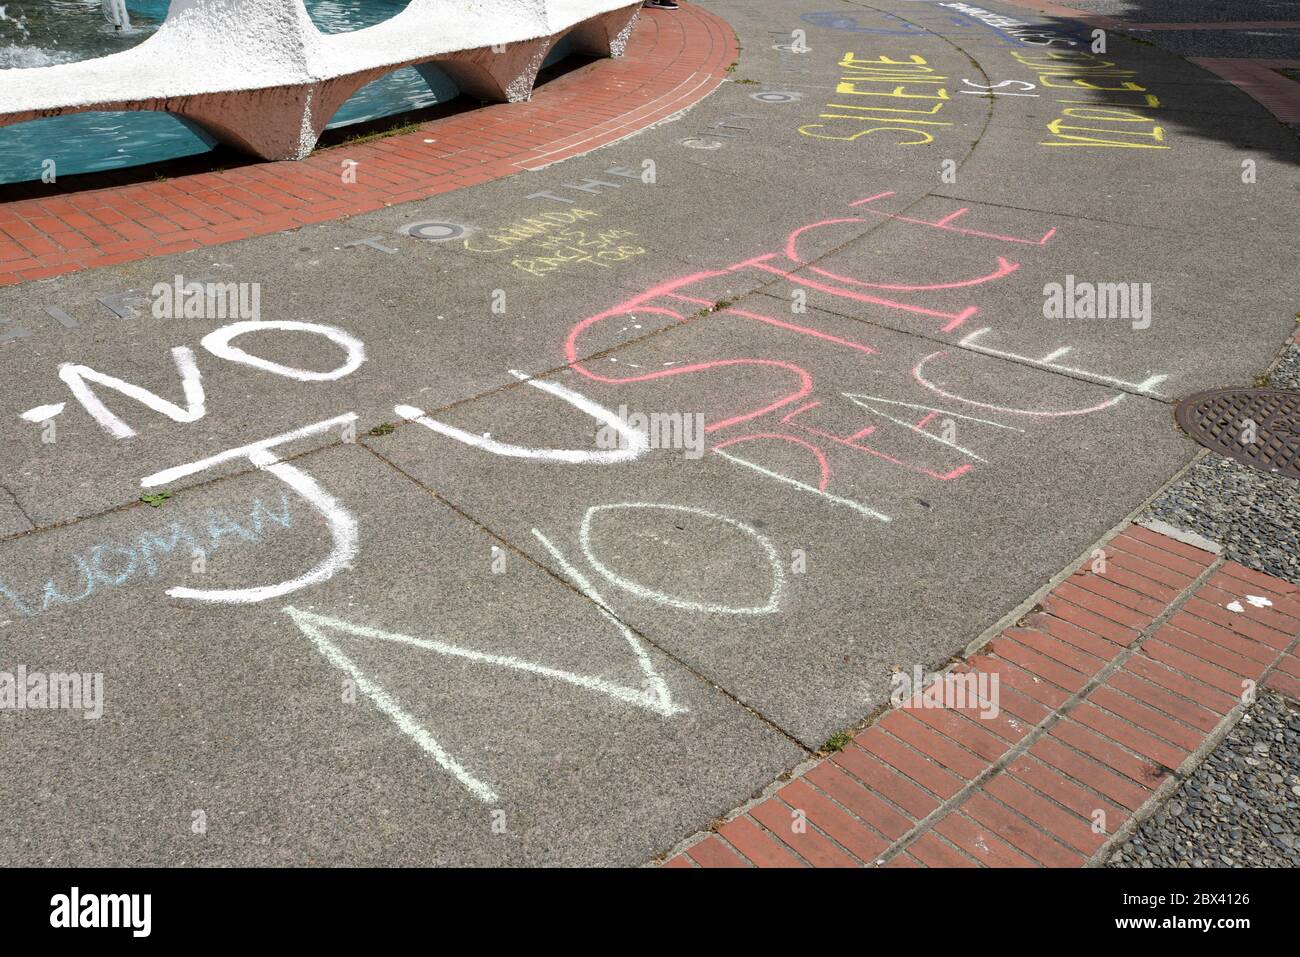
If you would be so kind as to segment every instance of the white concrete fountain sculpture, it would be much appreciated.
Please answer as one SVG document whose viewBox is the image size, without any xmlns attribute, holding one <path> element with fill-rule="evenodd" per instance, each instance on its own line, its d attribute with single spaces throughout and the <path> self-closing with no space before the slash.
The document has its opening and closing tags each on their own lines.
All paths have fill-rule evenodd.
<svg viewBox="0 0 1300 957">
<path fill-rule="evenodd" d="M 105 19 L 119 31 L 129 31 L 131 27 L 129 15 L 126 5 L 126 0 L 100 0 Z"/>
<path fill-rule="evenodd" d="M 559 39 L 570 36 L 574 51 L 596 56 L 621 56 L 641 3 L 627 0 L 412 0 L 402 12 L 380 24 L 348 33 L 324 35 L 313 24 L 301 0 L 172 0 L 168 15 L 155 34 L 130 50 L 97 59 L 37 68 L 0 70 L 0 127 L 43 117 L 90 111 L 147 110 L 169 112 L 199 125 L 218 140 L 265 159 L 301 159 L 310 153 L 331 117 L 360 87 L 402 66 L 433 63 L 447 73 L 466 95 L 493 101 L 528 100 L 546 54 Z"/>
</svg>

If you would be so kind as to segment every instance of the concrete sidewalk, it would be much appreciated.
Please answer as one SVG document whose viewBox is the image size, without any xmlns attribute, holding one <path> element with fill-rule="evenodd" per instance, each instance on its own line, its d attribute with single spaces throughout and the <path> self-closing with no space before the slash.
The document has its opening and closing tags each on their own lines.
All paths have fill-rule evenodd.
<svg viewBox="0 0 1300 957">
<path fill-rule="evenodd" d="M 645 864 L 676 848 L 888 703 L 893 671 L 937 670 L 1141 509 L 1198 451 L 1173 423 L 1173 402 L 1205 388 L 1254 382 L 1294 331 L 1300 281 L 1292 267 L 1300 144 L 1262 105 L 1221 78 L 1162 49 L 1111 33 L 1104 55 L 1074 22 L 1048 18 L 1017 36 L 996 17 L 1032 18 L 1020 7 L 880 0 L 708 0 L 699 6 L 731 26 L 743 52 L 724 83 L 701 103 L 636 135 L 549 166 L 328 222 L 0 288 L 0 422 L 6 430 L 0 482 L 0 669 L 103 675 L 103 718 L 34 710 L 1 712 L 0 861 L 18 864 Z M 231 317 L 155 319 L 152 289 L 177 277 L 257 285 L 260 325 L 231 327 Z M 1044 317 L 1055 284 L 1061 294 L 1126 283 L 1128 309 L 1112 318 Z M 647 10 L 640 31 L 683 29 L 673 14 Z M 380 159 L 357 170 L 362 190 L 385 173 Z M 645 423 L 652 448 L 625 439 Z"/>
</svg>

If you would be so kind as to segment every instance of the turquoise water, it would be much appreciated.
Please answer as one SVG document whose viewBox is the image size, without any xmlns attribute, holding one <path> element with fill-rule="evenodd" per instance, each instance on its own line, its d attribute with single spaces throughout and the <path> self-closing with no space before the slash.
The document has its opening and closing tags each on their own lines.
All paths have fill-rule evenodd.
<svg viewBox="0 0 1300 957">
<path fill-rule="evenodd" d="M 42 119 L 0 129 L 0 184 L 39 180 L 47 160 L 54 160 L 57 176 L 106 171 L 202 154 L 217 145 L 206 132 L 172 115 L 150 112 L 95 112 Z M 3 69 L 42 66 L 93 58 L 124 50 L 147 39 L 164 19 L 170 0 L 126 0 L 131 27 L 121 31 L 106 19 L 99 0 L 0 0 L 0 83 L 4 82 Z M 452 81 L 434 66 L 423 73 L 410 66 L 366 85 L 348 100 L 329 123 L 331 129 L 424 108 L 453 99 L 460 92 Z M 326 33 L 347 32 L 382 22 L 404 9 L 409 0 L 306 0 L 307 9 L 317 27 Z M 557 47 L 547 64 L 563 55 L 563 47 Z"/>
</svg>

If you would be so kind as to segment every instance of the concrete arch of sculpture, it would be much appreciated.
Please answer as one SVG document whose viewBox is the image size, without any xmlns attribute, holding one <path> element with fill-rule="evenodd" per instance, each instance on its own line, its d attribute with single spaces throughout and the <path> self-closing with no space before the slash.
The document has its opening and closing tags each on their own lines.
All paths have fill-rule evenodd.
<svg viewBox="0 0 1300 957">
<path fill-rule="evenodd" d="M 447 73 L 465 94 L 489 101 L 514 102 L 528 99 L 547 53 L 560 38 L 569 35 L 574 51 L 595 56 L 621 56 L 641 5 L 627 0 L 412 0 L 403 11 L 376 25 L 347 33 L 322 34 L 309 18 L 302 0 L 172 0 L 167 18 L 154 35 L 129 50 L 102 58 L 44 67 L 0 71 L 0 127 L 41 118 L 90 111 L 157 111 L 171 113 L 199 126 L 223 142 L 266 160 L 301 159 L 311 152 L 333 114 L 362 86 L 401 67 L 434 64 Z"/>
</svg>

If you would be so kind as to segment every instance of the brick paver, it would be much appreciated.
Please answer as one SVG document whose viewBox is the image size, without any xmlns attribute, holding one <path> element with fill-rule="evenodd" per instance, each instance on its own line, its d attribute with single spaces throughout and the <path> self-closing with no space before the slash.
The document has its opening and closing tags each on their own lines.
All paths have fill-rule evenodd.
<svg viewBox="0 0 1300 957">
<path fill-rule="evenodd" d="M 733 866 L 737 855 L 754 866 L 1075 867 L 1103 858 L 1118 828 L 1140 811 L 1210 737 L 1233 721 L 1257 684 L 1300 700 L 1300 589 L 1144 527 L 1131 525 L 1101 546 L 1101 559 L 1090 559 L 1049 591 L 1034 610 L 902 707 L 889 710 L 848 744 L 667 861 L 671 867 Z M 986 700 L 954 699 L 955 683 L 976 674 L 999 677 L 997 715 Z"/>
</svg>

